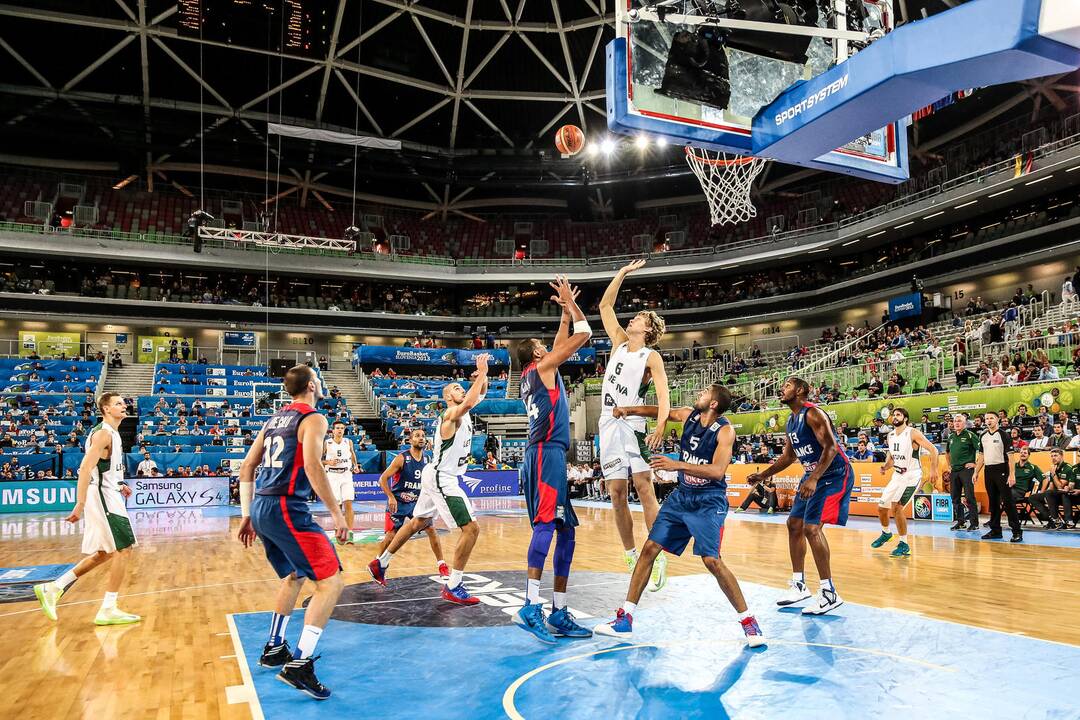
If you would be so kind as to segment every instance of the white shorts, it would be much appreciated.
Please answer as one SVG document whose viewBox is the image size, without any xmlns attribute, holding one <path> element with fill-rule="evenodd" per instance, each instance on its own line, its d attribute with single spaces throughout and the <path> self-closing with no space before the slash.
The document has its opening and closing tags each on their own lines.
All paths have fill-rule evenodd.
<svg viewBox="0 0 1080 720">
<path fill-rule="evenodd" d="M 460 485 L 459 476 L 442 473 L 437 473 L 432 465 L 428 463 L 422 472 L 420 493 L 412 513 L 413 518 L 432 518 L 437 514 L 449 528 L 460 527 L 476 519 L 469 499 Z"/>
<path fill-rule="evenodd" d="M 338 503 L 349 502 L 355 500 L 355 488 L 352 473 L 348 472 L 343 473 L 339 472 L 328 471 L 326 474 L 333 494 Z"/>
<path fill-rule="evenodd" d="M 900 474 L 894 470 L 892 477 L 883 491 L 879 501 L 879 507 L 886 508 L 895 503 L 905 506 L 912 498 L 922 481 L 922 472 L 916 468 Z"/>
<path fill-rule="evenodd" d="M 628 473 L 634 474 L 651 471 L 648 462 L 649 453 L 644 441 L 644 433 L 637 432 L 631 425 L 620 418 L 602 417 L 599 422 L 600 461 L 603 475 L 606 480 L 628 480 Z"/>
<path fill-rule="evenodd" d="M 87 496 L 84 512 L 84 531 L 82 549 L 83 554 L 93 554 L 100 551 L 111 553 L 137 544 L 126 508 L 125 500 L 119 491 L 104 489 L 92 482 L 87 489 Z"/>
</svg>

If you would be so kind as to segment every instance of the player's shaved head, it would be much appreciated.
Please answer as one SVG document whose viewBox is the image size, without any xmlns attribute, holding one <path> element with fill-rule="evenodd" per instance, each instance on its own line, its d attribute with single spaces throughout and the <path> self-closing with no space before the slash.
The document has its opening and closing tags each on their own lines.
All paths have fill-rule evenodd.
<svg viewBox="0 0 1080 720">
<path fill-rule="evenodd" d="M 287 393 L 292 397 L 296 397 L 306 392 L 309 384 L 315 381 L 315 374 L 311 367 L 304 365 L 296 365 L 287 371 L 283 381 Z"/>
</svg>

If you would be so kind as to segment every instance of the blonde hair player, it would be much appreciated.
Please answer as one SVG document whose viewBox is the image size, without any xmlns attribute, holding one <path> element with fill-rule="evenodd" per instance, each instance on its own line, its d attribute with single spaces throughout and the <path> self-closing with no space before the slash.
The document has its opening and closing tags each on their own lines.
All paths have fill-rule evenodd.
<svg viewBox="0 0 1080 720">
<path fill-rule="evenodd" d="M 887 460 L 880 470 L 884 476 L 891 468 L 894 472 L 879 500 L 878 513 L 882 528 L 882 534 L 870 544 L 874 548 L 879 548 L 894 537 L 889 531 L 889 514 L 891 510 L 896 523 L 899 540 L 897 547 L 890 553 L 891 557 L 906 557 L 911 555 L 907 530 L 906 507 L 914 495 L 922 479 L 922 470 L 919 454 L 920 447 L 930 454 L 930 480 L 936 483 L 939 453 L 935 445 L 929 441 L 921 431 L 909 425 L 909 415 L 906 409 L 899 407 L 892 410 L 890 419 L 893 429 L 887 436 Z"/>
<path fill-rule="evenodd" d="M 126 509 L 125 500 L 132 492 L 124 482 L 125 463 L 121 438 L 118 429 L 126 414 L 126 405 L 122 396 L 116 393 L 103 393 L 98 400 L 97 405 L 103 420 L 91 430 L 86 441 L 86 451 L 78 471 L 77 502 L 66 521 L 73 524 L 84 518 L 82 552 L 87 556 L 55 581 L 34 586 L 34 591 L 46 616 L 55 622 L 57 602 L 76 580 L 102 564 L 112 561 L 103 602 L 93 622 L 97 625 L 119 625 L 139 622 L 140 616 L 122 611 L 116 606 L 117 596 L 125 575 L 131 548 L 137 544 Z"/>
<path fill-rule="evenodd" d="M 616 525 L 623 545 L 628 569 L 633 572 L 638 556 L 634 538 L 633 519 L 628 506 L 628 476 L 632 478 L 644 512 L 646 527 L 651 530 L 659 509 L 652 483 L 649 452 L 661 446 L 670 410 L 669 391 L 663 359 L 653 348 L 664 334 L 666 327 L 662 318 L 652 311 L 643 311 L 634 316 L 624 330 L 617 319 L 615 305 L 619 290 L 626 276 L 644 266 L 644 259 L 632 262 L 618 271 L 603 295 L 599 307 L 604 329 L 613 346 L 603 380 L 601 414 L 599 420 L 600 462 L 615 515 Z M 617 407 L 644 405 L 650 381 L 655 386 L 657 402 L 656 427 L 652 434 L 646 435 L 646 420 L 640 417 L 624 417 L 614 413 Z M 650 591 L 658 591 L 666 582 L 666 557 L 662 552 L 653 564 Z"/>
<path fill-rule="evenodd" d="M 334 422 L 331 428 L 331 437 L 324 444 L 323 464 L 335 499 L 343 511 L 346 524 L 349 530 L 346 542 L 352 544 L 353 534 L 355 488 L 353 474 L 361 472 L 351 439 L 344 438 L 346 424 L 339 420 Z"/>
</svg>

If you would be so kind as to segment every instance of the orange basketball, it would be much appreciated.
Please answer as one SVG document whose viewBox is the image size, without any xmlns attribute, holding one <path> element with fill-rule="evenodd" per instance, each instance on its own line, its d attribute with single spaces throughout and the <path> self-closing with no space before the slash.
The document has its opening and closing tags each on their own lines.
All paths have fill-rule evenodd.
<svg viewBox="0 0 1080 720">
<path fill-rule="evenodd" d="M 564 155 L 575 155 L 583 149 L 584 145 L 584 135 L 582 131 L 579 127 L 572 125 L 565 125 L 559 128 L 555 136 L 555 145 L 559 152 Z"/>
</svg>

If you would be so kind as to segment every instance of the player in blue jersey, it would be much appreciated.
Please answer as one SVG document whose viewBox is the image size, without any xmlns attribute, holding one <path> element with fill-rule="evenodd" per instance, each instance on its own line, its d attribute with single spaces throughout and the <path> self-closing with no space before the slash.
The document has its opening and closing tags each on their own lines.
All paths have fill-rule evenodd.
<svg viewBox="0 0 1080 720">
<path fill-rule="evenodd" d="M 654 470 L 678 471 L 678 487 L 661 506 L 634 570 L 626 598 L 613 621 L 594 627 L 595 634 L 624 639 L 632 637 L 634 611 L 650 578 L 652 563 L 662 550 L 680 557 L 692 537 L 694 541 L 694 554 L 700 557 L 739 616 L 740 625 L 750 647 L 766 645 L 765 638 L 756 620 L 748 608 L 737 579 L 721 559 L 720 550 L 728 508 L 726 476 L 736 438 L 734 428 L 723 415 L 731 405 L 731 393 L 722 385 L 712 385 L 701 390 L 693 407 L 672 408 L 668 417 L 671 421 L 683 422 L 679 461 L 655 454 L 649 461 Z M 656 418 L 659 408 L 654 406 L 615 407 L 615 417 L 634 416 Z"/>
<path fill-rule="evenodd" d="M 792 412 L 787 422 L 785 448 L 781 455 L 764 471 L 749 475 L 748 482 L 755 483 L 776 475 L 798 460 L 805 469 L 788 519 L 789 545 L 793 574 L 788 593 L 776 603 L 781 606 L 789 606 L 811 598 L 804 576 L 806 547 L 809 542 L 820 579 L 820 592 L 810 605 L 803 609 L 804 615 L 822 615 L 842 605 L 843 601 L 837 593 L 832 578 L 829 547 L 822 529 L 824 524 L 846 525 L 854 478 L 853 469 L 838 439 L 830 418 L 822 409 L 807 401 L 810 385 L 798 377 L 789 377 L 781 387 L 781 400 Z"/>
<path fill-rule="evenodd" d="M 258 664 L 264 667 L 282 667 L 277 678 L 316 699 L 326 700 L 331 692 L 315 677 L 313 652 L 344 585 L 339 559 L 323 528 L 312 518 L 307 501 L 313 489 L 329 510 L 338 542 L 347 541 L 349 528 L 335 498 L 322 462 L 328 420 L 313 408 L 321 398 L 319 380 L 310 366 L 298 365 L 288 370 L 283 383 L 293 401 L 273 415 L 258 433 L 240 468 L 240 495 L 243 520 L 237 537 L 248 548 L 259 537 L 269 562 L 282 581 L 277 592 L 269 639 Z M 293 656 L 285 639 L 286 628 L 305 580 L 312 580 L 316 588 L 304 613 L 304 627 Z"/>
<path fill-rule="evenodd" d="M 557 369 L 591 338 L 590 326 L 575 301 L 578 291 L 562 276 L 549 285 L 557 292 L 552 299 L 563 307 L 561 323 L 550 352 L 539 339 L 522 340 L 517 346 L 517 359 L 522 369 L 520 391 L 529 418 L 529 436 L 520 471 L 521 482 L 533 531 L 527 555 L 527 602 L 514 617 L 515 622 L 543 642 L 555 643 L 555 635 L 576 638 L 591 637 L 592 632 L 576 623 L 566 605 L 567 582 L 575 545 L 575 531 L 578 521 L 570 502 L 567 474 L 566 454 L 570 444 L 569 413 L 566 391 Z M 540 580 L 553 537 L 557 536 L 553 561 L 554 585 L 551 615 L 545 619 L 540 591 Z"/>
<path fill-rule="evenodd" d="M 379 478 L 380 486 L 387 497 L 387 502 L 384 531 L 386 533 L 376 552 L 376 556 L 381 555 L 390 545 L 396 533 L 407 520 L 411 519 L 421 488 L 421 475 L 430 458 L 424 451 L 426 444 L 426 434 L 423 428 L 414 428 L 410 434 L 410 449 L 398 454 Z M 449 567 L 443 558 L 441 543 L 433 525 L 427 525 L 425 529 L 432 551 L 437 561 L 437 569 L 444 582 L 449 576 Z"/>
</svg>

